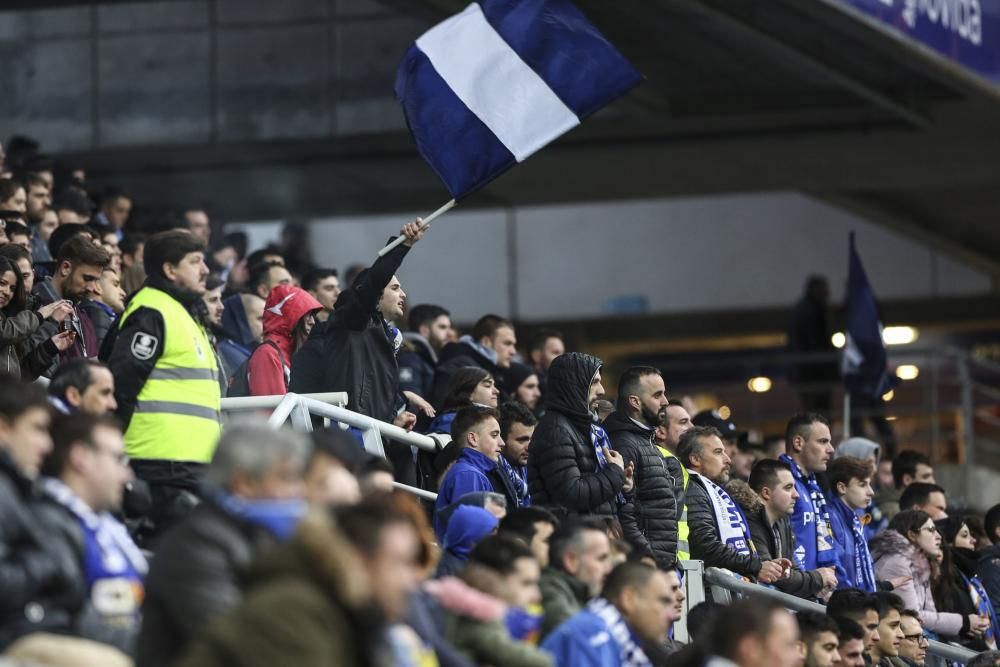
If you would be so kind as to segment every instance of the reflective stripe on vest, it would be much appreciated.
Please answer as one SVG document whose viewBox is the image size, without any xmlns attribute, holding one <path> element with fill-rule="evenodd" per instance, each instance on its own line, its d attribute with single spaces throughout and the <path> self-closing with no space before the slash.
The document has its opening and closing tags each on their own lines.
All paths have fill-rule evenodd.
<svg viewBox="0 0 1000 667">
<path fill-rule="evenodd" d="M 685 503 L 678 521 L 678 532 L 677 555 L 677 560 L 690 560 L 689 531 L 689 527 L 687 517 L 687 507 Z M 678 459 L 681 469 L 685 493 L 688 487 L 689 481 L 689 474 L 685 466 Z M 656 446 L 664 458 L 676 458 L 675 455 L 664 447 Z"/>
<path fill-rule="evenodd" d="M 137 397 L 136 407 L 125 435 L 127 453 L 132 458 L 206 463 L 211 460 L 221 431 L 220 391 L 216 358 L 206 333 L 179 302 L 163 291 L 145 287 L 134 296 L 121 319 L 122 326 L 131 314 L 142 306 L 161 312 L 164 324 L 164 340 L 158 342 L 161 354 Z M 124 341 L 120 344 L 131 345 L 131 341 Z"/>
</svg>

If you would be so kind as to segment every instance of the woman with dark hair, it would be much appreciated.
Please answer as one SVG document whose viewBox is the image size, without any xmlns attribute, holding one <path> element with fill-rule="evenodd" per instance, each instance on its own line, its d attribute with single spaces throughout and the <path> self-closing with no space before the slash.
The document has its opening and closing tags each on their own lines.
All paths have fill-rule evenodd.
<svg viewBox="0 0 1000 667">
<path fill-rule="evenodd" d="M 939 576 L 938 561 L 942 554 L 941 545 L 941 536 L 934 522 L 928 514 L 919 510 L 907 510 L 899 513 L 891 521 L 887 530 L 872 539 L 869 546 L 875 565 L 876 578 L 880 581 L 887 581 L 902 577 L 911 577 L 910 581 L 895 588 L 894 592 L 902 598 L 906 608 L 917 610 L 924 628 L 946 639 L 973 636 L 981 637 L 990 624 L 977 613 L 962 614 L 938 610 L 932 592 L 932 583 Z"/>
<path fill-rule="evenodd" d="M 0 257 L 0 371 L 16 379 L 35 380 L 49 367 L 58 354 L 72 346 L 74 333 L 62 331 L 32 348 L 29 338 L 47 318 L 60 323 L 72 312 L 72 306 L 68 301 L 60 300 L 42 307 L 37 312 L 27 308 L 28 299 L 22 274 L 16 263 L 5 257 Z"/>
<path fill-rule="evenodd" d="M 454 372 L 449 382 L 445 396 L 437 411 L 437 415 L 425 432 L 449 434 L 451 430 L 451 425 L 458 410 L 463 407 L 474 404 L 497 409 L 499 392 L 492 374 L 480 367 L 462 367 Z"/>
<path fill-rule="evenodd" d="M 987 592 L 977 574 L 977 562 L 979 557 L 975 550 L 975 541 L 965 521 L 958 517 L 952 516 L 935 522 L 945 544 L 940 575 L 932 587 L 936 607 L 941 611 L 958 613 L 964 616 L 977 615 L 989 622 L 988 627 L 979 636 L 963 635 L 959 640 L 967 647 L 978 652 L 997 649 L 998 626 L 994 609 Z"/>
</svg>

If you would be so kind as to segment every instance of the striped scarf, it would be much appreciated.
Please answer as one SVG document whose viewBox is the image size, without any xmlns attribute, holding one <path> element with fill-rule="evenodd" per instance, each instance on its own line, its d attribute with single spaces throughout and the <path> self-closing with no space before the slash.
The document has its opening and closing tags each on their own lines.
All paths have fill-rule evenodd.
<svg viewBox="0 0 1000 667">
<path fill-rule="evenodd" d="M 619 648 L 620 662 L 621 667 L 652 667 L 652 663 L 634 638 L 631 631 L 619 612 L 610 602 L 603 598 L 596 598 L 587 604 L 587 611 L 601 619 L 605 624 L 609 633 Z"/>
<path fill-rule="evenodd" d="M 530 497 L 528 491 L 528 486 L 523 473 L 519 473 L 501 453 L 498 460 L 498 464 L 501 471 L 506 476 L 515 492 L 518 507 L 525 507 L 530 505 Z"/>
<path fill-rule="evenodd" d="M 602 427 L 595 424 L 591 424 L 591 440 L 595 448 L 598 465 L 598 469 L 602 469 L 606 467 L 608 463 L 603 451 L 604 447 L 611 448 L 610 440 L 606 432 Z M 617 505 L 625 505 L 625 499 L 623 494 L 620 492 L 616 495 Z"/>
<path fill-rule="evenodd" d="M 990 625 L 983 634 L 983 640 L 986 644 L 989 650 L 996 651 L 997 647 L 996 634 L 997 630 L 996 626 L 997 622 L 992 604 L 985 589 L 978 576 L 974 576 L 970 579 L 963 572 L 962 576 L 967 585 L 972 602 L 976 607 L 979 615 L 988 617 L 991 621 Z"/>
</svg>

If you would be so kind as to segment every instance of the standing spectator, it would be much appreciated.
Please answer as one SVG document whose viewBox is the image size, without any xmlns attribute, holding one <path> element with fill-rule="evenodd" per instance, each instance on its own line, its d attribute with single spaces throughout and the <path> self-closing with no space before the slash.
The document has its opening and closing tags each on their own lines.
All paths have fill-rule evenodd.
<svg viewBox="0 0 1000 667">
<path fill-rule="evenodd" d="M 544 395 L 547 385 L 549 368 L 554 360 L 566 352 L 566 348 L 563 336 L 560 332 L 550 329 L 546 329 L 539 332 L 532 340 L 529 352 L 531 364 L 539 380 L 541 390 Z"/>
<path fill-rule="evenodd" d="M 810 571 L 822 567 L 832 567 L 836 561 L 836 553 L 830 531 L 830 522 L 825 496 L 815 474 L 825 472 L 834 452 L 828 421 L 821 415 L 814 413 L 797 414 L 791 418 L 786 429 L 786 454 L 779 459 L 790 465 L 796 484 L 796 489 L 799 495 L 791 521 L 796 537 L 797 545 L 793 561 L 804 571 Z"/>
<path fill-rule="evenodd" d="M 309 339 L 292 360 L 290 391 L 301 393 L 332 391 L 348 391 L 348 409 L 406 428 L 412 428 L 417 418 L 411 413 L 402 411 L 396 355 L 402 343 L 402 335 L 391 322 L 401 319 L 405 303 L 405 293 L 394 275 L 412 246 L 420 240 L 427 229 L 419 219 L 402 227 L 401 234 L 407 238 L 403 243 L 376 260 L 337 300 L 335 313 L 326 322 L 314 327 Z M 388 457 L 393 464 L 397 482 L 416 485 L 416 466 L 409 446 L 389 442 L 386 447 Z"/>
<path fill-rule="evenodd" d="M 741 506 L 747 519 L 758 557 L 764 560 L 783 559 L 790 561 L 795 548 L 794 536 L 788 519 L 794 509 L 797 493 L 791 471 L 785 463 L 768 459 L 760 461 L 753 468 L 748 486 L 733 480 L 726 489 Z M 832 568 L 823 568 L 813 571 L 803 571 L 793 564 L 787 578 L 780 580 L 774 584 L 778 590 L 802 598 L 815 598 L 826 592 L 833 590 L 837 582 Z"/>
<path fill-rule="evenodd" d="M 316 321 L 316 314 L 322 310 L 322 305 L 308 292 L 300 288 L 288 285 L 278 285 L 271 292 L 266 303 L 264 315 L 263 344 L 259 345 L 250 357 L 247 368 L 250 395 L 257 396 L 284 394 L 288 392 L 288 381 L 291 370 L 290 361 L 297 350 L 305 343 Z"/>
<path fill-rule="evenodd" d="M 504 371 L 504 385 L 507 389 L 511 399 L 525 406 L 537 414 L 541 413 L 541 393 L 539 379 L 535 371 L 531 368 L 523 364 L 512 362 L 509 368 Z"/>
<path fill-rule="evenodd" d="M 611 440 L 613 449 L 619 452 L 629 469 L 634 470 L 634 485 L 619 513 L 625 538 L 642 553 L 653 557 L 660 568 L 675 567 L 678 537 L 677 532 L 678 506 L 674 482 L 653 442 L 656 427 L 665 421 L 668 401 L 662 376 L 657 368 L 640 366 L 627 369 L 620 378 L 617 410 L 608 417 L 603 424 Z"/>
<path fill-rule="evenodd" d="M 923 511 L 930 515 L 933 520 L 938 521 L 948 517 L 946 495 L 943 488 L 933 483 L 914 482 L 906 487 L 901 495 L 899 504 L 901 510 L 918 510 Z"/>
<path fill-rule="evenodd" d="M 881 448 L 878 444 L 866 438 L 858 437 L 852 437 L 841 442 L 837 447 L 835 453 L 835 459 L 843 457 L 853 457 L 871 463 L 874 471 L 881 470 L 879 456 Z M 888 519 L 884 517 L 873 497 L 868 506 L 864 508 L 864 513 L 869 517 L 863 528 L 865 539 L 868 540 L 886 528 L 888 524 Z M 870 482 L 873 489 L 880 487 L 874 473 Z M 834 493 L 828 496 L 828 500 L 832 501 Z"/>
<path fill-rule="evenodd" d="M 546 412 L 535 431 L 529 452 L 528 471 L 529 488 L 533 503 L 563 507 L 571 513 L 596 515 L 611 519 L 616 518 L 619 505 L 624 503 L 623 491 L 626 480 L 624 461 L 619 453 L 610 449 L 610 441 L 603 429 L 593 423 L 592 404 L 604 394 L 600 370 L 603 363 L 595 357 L 579 353 L 569 353 L 557 358 L 550 368 L 550 384 L 545 399 Z"/>
<path fill-rule="evenodd" d="M 502 489 L 510 509 L 528 507 L 531 503 L 527 479 L 527 465 L 529 457 L 530 442 L 538 422 L 533 413 L 524 406 L 514 401 L 504 405 L 500 411 L 500 421 L 501 437 L 504 443 L 494 475 L 494 489 Z"/>
<path fill-rule="evenodd" d="M 51 193 L 49 188 L 43 179 L 35 175 L 27 175 L 24 180 L 24 184 L 26 189 L 26 205 L 25 212 L 29 225 L 36 226 L 40 224 L 46 210 L 50 209 L 52 202 Z"/>
<path fill-rule="evenodd" d="M 561 522 L 549 539 L 549 564 L 542 572 L 540 583 L 544 616 L 541 632 L 543 638 L 558 626 L 582 609 L 590 599 L 598 595 L 608 574 L 612 570 L 610 543 L 605 527 L 600 521 L 592 518 L 572 517 Z"/>
<path fill-rule="evenodd" d="M 891 592 L 879 592 L 874 594 L 879 616 L 879 624 L 878 629 L 879 639 L 869 653 L 873 664 L 882 667 L 899 667 L 898 662 L 899 649 L 904 636 L 901 626 L 901 613 L 905 607 L 901 598 Z"/>
<path fill-rule="evenodd" d="M 114 395 L 115 384 L 113 375 L 108 367 L 100 361 L 89 359 L 75 359 L 59 365 L 48 387 L 50 401 L 58 412 L 69 415 L 79 413 L 102 417 L 116 411 L 117 405 Z"/>
<path fill-rule="evenodd" d="M 923 631 L 918 612 L 908 609 L 904 609 L 901 618 L 901 629 L 903 633 L 903 639 L 900 644 L 899 656 L 908 667 L 925 667 L 927 649 L 929 642 Z"/>
<path fill-rule="evenodd" d="M 996 615 L 987 592 L 976 572 L 977 556 L 975 552 L 975 542 L 965 522 L 957 517 L 949 517 L 935 522 L 944 541 L 943 556 L 939 573 L 932 586 L 936 608 L 943 612 L 955 612 L 963 615 L 976 614 L 989 621 L 989 625 L 979 637 L 963 638 L 963 645 L 978 652 L 989 650 L 996 650 L 998 637 L 1000 633 Z"/>
<path fill-rule="evenodd" d="M 122 286 L 128 296 L 133 294 L 141 288 L 146 278 L 144 266 L 144 251 L 146 238 L 144 235 L 131 232 L 118 242 L 121 253 L 122 271 L 121 278 Z"/>
<path fill-rule="evenodd" d="M 54 197 L 53 206 L 58 218 L 60 225 L 76 224 L 85 225 L 90 222 L 92 215 L 91 202 L 85 193 L 75 188 L 65 188 Z"/>
<path fill-rule="evenodd" d="M 27 196 L 24 184 L 19 180 L 12 178 L 0 179 L 0 210 L 17 212 L 24 214 L 27 209 Z"/>
<path fill-rule="evenodd" d="M 254 349 L 261 343 L 263 335 L 263 320 L 265 300 L 255 294 L 241 293 L 223 299 L 224 310 L 219 341 L 219 354 L 228 377 L 233 377 L 239 367 L 248 361 Z"/>
<path fill-rule="evenodd" d="M 132 209 L 133 203 L 131 196 L 124 190 L 115 186 L 110 186 L 102 192 L 100 199 L 100 208 L 95 218 L 98 223 L 111 228 L 119 241 L 124 237 L 123 230 L 128 221 Z"/>
<path fill-rule="evenodd" d="M 708 652 L 742 667 L 800 667 L 802 659 L 798 628 L 793 616 L 777 602 L 752 599 L 737 602 L 720 610 L 712 625 L 706 647 Z M 709 658 L 708 664 L 714 664 L 714 658 Z"/>
<path fill-rule="evenodd" d="M 827 469 L 831 495 L 829 503 L 832 535 L 836 552 L 837 588 L 855 588 L 871 593 L 876 591 L 874 566 L 858 513 L 870 505 L 873 494 L 870 482 L 874 471 L 871 461 L 848 456 L 835 459 Z"/>
<path fill-rule="evenodd" d="M 283 264 L 275 264 L 259 264 L 250 268 L 250 275 L 247 287 L 248 291 L 266 301 L 272 290 L 279 285 L 294 285 L 294 280 L 291 274 Z"/>
<path fill-rule="evenodd" d="M 317 321 L 325 322 L 333 312 L 338 297 L 341 292 L 341 286 L 336 269 L 313 269 L 303 275 L 300 286 L 321 303 L 322 309 L 317 315 Z"/>
<path fill-rule="evenodd" d="M 992 543 L 991 547 L 980 553 L 977 565 L 977 572 L 984 586 L 993 605 L 996 615 L 1000 618 L 1000 503 L 989 509 L 984 520 L 984 529 Z"/>
<path fill-rule="evenodd" d="M 126 652 L 131 652 L 140 627 L 143 580 L 148 568 L 145 557 L 113 513 L 120 511 L 125 485 L 133 479 L 124 452 L 124 441 L 118 423 L 109 416 L 97 417 L 86 413 L 61 417 L 54 422 L 52 429 L 53 449 L 44 462 L 42 486 L 55 514 L 61 515 L 54 523 L 60 528 L 52 538 L 65 540 L 69 551 L 74 553 L 83 576 L 89 604 L 96 615 L 85 630 L 89 638 L 113 645 Z"/>
<path fill-rule="evenodd" d="M 422 397 L 430 399 L 438 360 L 438 356 L 447 343 L 452 324 L 449 311 L 437 305 L 421 304 L 410 309 L 408 317 L 408 331 L 403 334 L 403 347 L 398 355 L 400 386 L 401 390 L 410 391 Z"/>
<path fill-rule="evenodd" d="M 704 410 L 695 415 L 690 422 L 695 426 L 712 427 L 719 431 L 731 462 L 731 469 L 730 474 L 732 478 L 748 481 L 754 458 L 752 452 L 746 448 L 747 439 L 748 434 L 744 431 L 739 431 L 734 422 L 727 418 L 723 418 L 717 410 Z"/>
<path fill-rule="evenodd" d="M 678 522 L 678 537 L 677 560 L 690 560 L 689 527 L 687 517 L 686 492 L 689 485 L 689 473 L 676 455 L 677 448 L 683 434 L 693 426 L 690 415 L 680 401 L 672 399 L 668 403 L 664 423 L 657 427 L 654 435 L 657 448 L 664 459 L 664 464 L 673 479 L 674 490 L 679 511 Z"/>
<path fill-rule="evenodd" d="M 513 324 L 507 320 L 496 315 L 485 315 L 478 320 L 474 326 L 471 335 L 462 336 L 457 343 L 449 343 L 440 352 L 431 393 L 432 403 L 437 403 L 443 396 L 451 376 L 457 369 L 469 366 L 477 366 L 491 373 L 497 381 L 501 381 L 501 372 L 510 366 L 516 351 L 516 339 Z M 510 389 L 501 386 L 501 394 L 506 401 Z"/>
<path fill-rule="evenodd" d="M 281 541 L 289 539 L 305 510 L 302 476 L 310 444 L 298 433 L 249 424 L 230 425 L 221 438 L 205 477 L 208 498 L 175 525 L 162 539 L 148 574 L 142 611 L 144 618 L 137 649 L 136 663 L 153 667 L 171 665 L 210 622 L 236 606 L 242 597 L 240 586 L 250 571 L 251 561 Z M 274 613 L 272 622 L 285 617 Z M 196 241 L 188 232 L 179 232 Z"/>
<path fill-rule="evenodd" d="M 458 370 L 451 376 L 448 389 L 441 403 L 437 407 L 438 411 L 425 432 L 430 433 L 449 433 L 458 410 L 471 405 L 494 408 L 498 408 L 499 393 L 495 380 L 487 371 L 477 367 L 467 367 Z"/>
<path fill-rule="evenodd" d="M 938 611 L 932 593 L 932 569 L 941 555 L 941 537 L 930 515 L 918 510 L 904 510 L 894 517 L 887 530 L 874 538 L 870 544 L 876 575 L 881 580 L 886 580 L 911 578 L 907 582 L 895 587 L 895 591 L 904 601 L 905 607 L 918 611 L 924 627 L 946 638 L 955 639 L 964 636 L 981 636 L 989 627 L 989 621 L 976 613 L 965 615 Z"/>
<path fill-rule="evenodd" d="M 840 379 L 836 350 L 832 342 L 832 330 L 829 324 L 829 286 L 826 277 L 815 275 L 808 278 L 802 298 L 797 302 L 793 310 L 787 333 L 789 351 L 806 358 L 797 359 L 789 370 L 789 378 L 798 390 L 803 410 L 807 412 L 829 412 L 832 407 L 832 388 Z"/>
<path fill-rule="evenodd" d="M 819 612 L 804 611 L 796 614 L 801 640 L 805 647 L 806 653 L 804 667 L 835 667 L 842 660 L 839 650 L 838 626 L 835 620 L 831 617 Z"/>
<path fill-rule="evenodd" d="M 57 264 L 55 272 L 52 276 L 36 283 L 33 292 L 39 305 L 44 305 L 66 300 L 75 304 L 71 319 L 71 329 L 75 334 L 74 344 L 60 355 L 62 361 L 74 358 L 93 358 L 98 356 L 99 346 L 94 325 L 90 317 L 80 305 L 97 287 L 102 273 L 111 261 L 108 253 L 85 237 L 77 235 L 63 243 L 57 254 Z M 60 331 L 57 322 L 46 322 L 36 331 L 32 338 L 36 343 L 50 338 Z"/>
<path fill-rule="evenodd" d="M 148 239 L 144 259 L 148 279 L 145 287 L 134 295 L 121 319 L 108 364 L 116 378 L 117 414 L 126 426 L 126 445 L 136 476 L 148 483 L 152 498 L 151 519 L 160 531 L 189 510 L 191 497 L 197 491 L 204 468 L 211 459 L 220 431 L 220 388 L 216 358 L 199 314 L 204 309 L 202 299 L 208 274 L 201 242 L 186 231 L 164 231 Z"/>
<path fill-rule="evenodd" d="M 656 644 L 662 642 L 666 636 L 674 606 L 674 600 L 666 573 L 644 564 L 627 562 L 619 566 L 609 574 L 600 596 L 550 634 L 543 643 L 543 648 L 554 655 L 558 664 L 579 667 L 625 667 L 651 664 L 641 645 L 646 642 Z"/>
<path fill-rule="evenodd" d="M 724 568 L 744 577 L 754 577 L 763 583 L 771 584 L 784 578 L 791 565 L 790 560 L 779 558 L 763 560 L 756 552 L 749 526 L 742 512 L 723 487 L 729 480 L 729 460 L 718 431 L 711 427 L 693 427 L 683 435 L 678 450 L 678 456 L 688 469 L 690 476 L 687 498 L 691 553 L 693 558 L 703 560 L 706 566 Z"/>
<path fill-rule="evenodd" d="M 28 309 L 23 277 L 18 267 L 6 257 L 0 257 L 0 360 L 0 371 L 11 380 L 23 379 L 34 380 L 49 369 L 60 352 L 67 350 L 73 343 L 74 333 L 65 331 L 57 331 L 47 338 L 34 341 L 40 331 L 50 323 L 55 327 L 69 318 L 73 311 L 69 301 L 59 300 L 43 306 L 37 311 Z"/>
<path fill-rule="evenodd" d="M 30 305 L 34 305 L 34 298 L 31 293 L 34 285 L 35 275 L 32 260 L 31 253 L 23 248 L 12 244 L 0 245 L 0 257 L 11 260 L 16 266 L 22 278 L 24 285 L 24 290 L 27 301 Z"/>
<path fill-rule="evenodd" d="M 211 225 L 209 217 L 205 210 L 198 208 L 190 208 L 184 211 L 184 217 L 191 234 L 198 238 L 207 249 L 211 241 Z"/>
</svg>

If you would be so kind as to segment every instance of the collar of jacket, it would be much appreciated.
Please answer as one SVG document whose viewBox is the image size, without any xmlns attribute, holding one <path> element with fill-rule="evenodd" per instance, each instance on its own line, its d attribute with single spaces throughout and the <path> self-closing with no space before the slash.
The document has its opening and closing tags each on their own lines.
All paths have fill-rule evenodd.
<svg viewBox="0 0 1000 667">
<path fill-rule="evenodd" d="M 459 460 L 464 460 L 477 469 L 484 473 L 488 473 L 496 469 L 497 463 L 481 452 L 470 447 L 464 447 L 460 455 Z"/>
<path fill-rule="evenodd" d="M 602 425 L 609 434 L 617 432 L 628 432 L 637 434 L 652 442 L 652 438 L 654 434 L 654 429 L 649 427 L 619 410 L 618 409 L 606 418 Z"/>
<path fill-rule="evenodd" d="M 7 451 L 0 449 L 0 475 L 6 475 L 14 484 L 22 498 L 26 499 L 32 496 L 34 492 L 34 481 L 23 474 Z"/>
<path fill-rule="evenodd" d="M 190 290 L 180 288 L 164 278 L 152 275 L 147 277 L 145 285 L 166 293 L 180 303 L 194 315 L 200 315 L 199 303 L 203 305 L 201 295 Z"/>
<path fill-rule="evenodd" d="M 408 344 L 413 351 L 427 359 L 431 364 L 436 366 L 438 362 L 437 354 L 427 339 L 415 332 L 404 332 L 403 335 L 404 344 Z"/>
<path fill-rule="evenodd" d="M 590 598 L 589 590 L 587 584 L 560 569 L 550 565 L 544 568 L 543 575 L 547 575 L 546 578 L 557 581 L 560 585 L 569 590 L 575 599 L 582 605 L 587 603 Z"/>
</svg>

